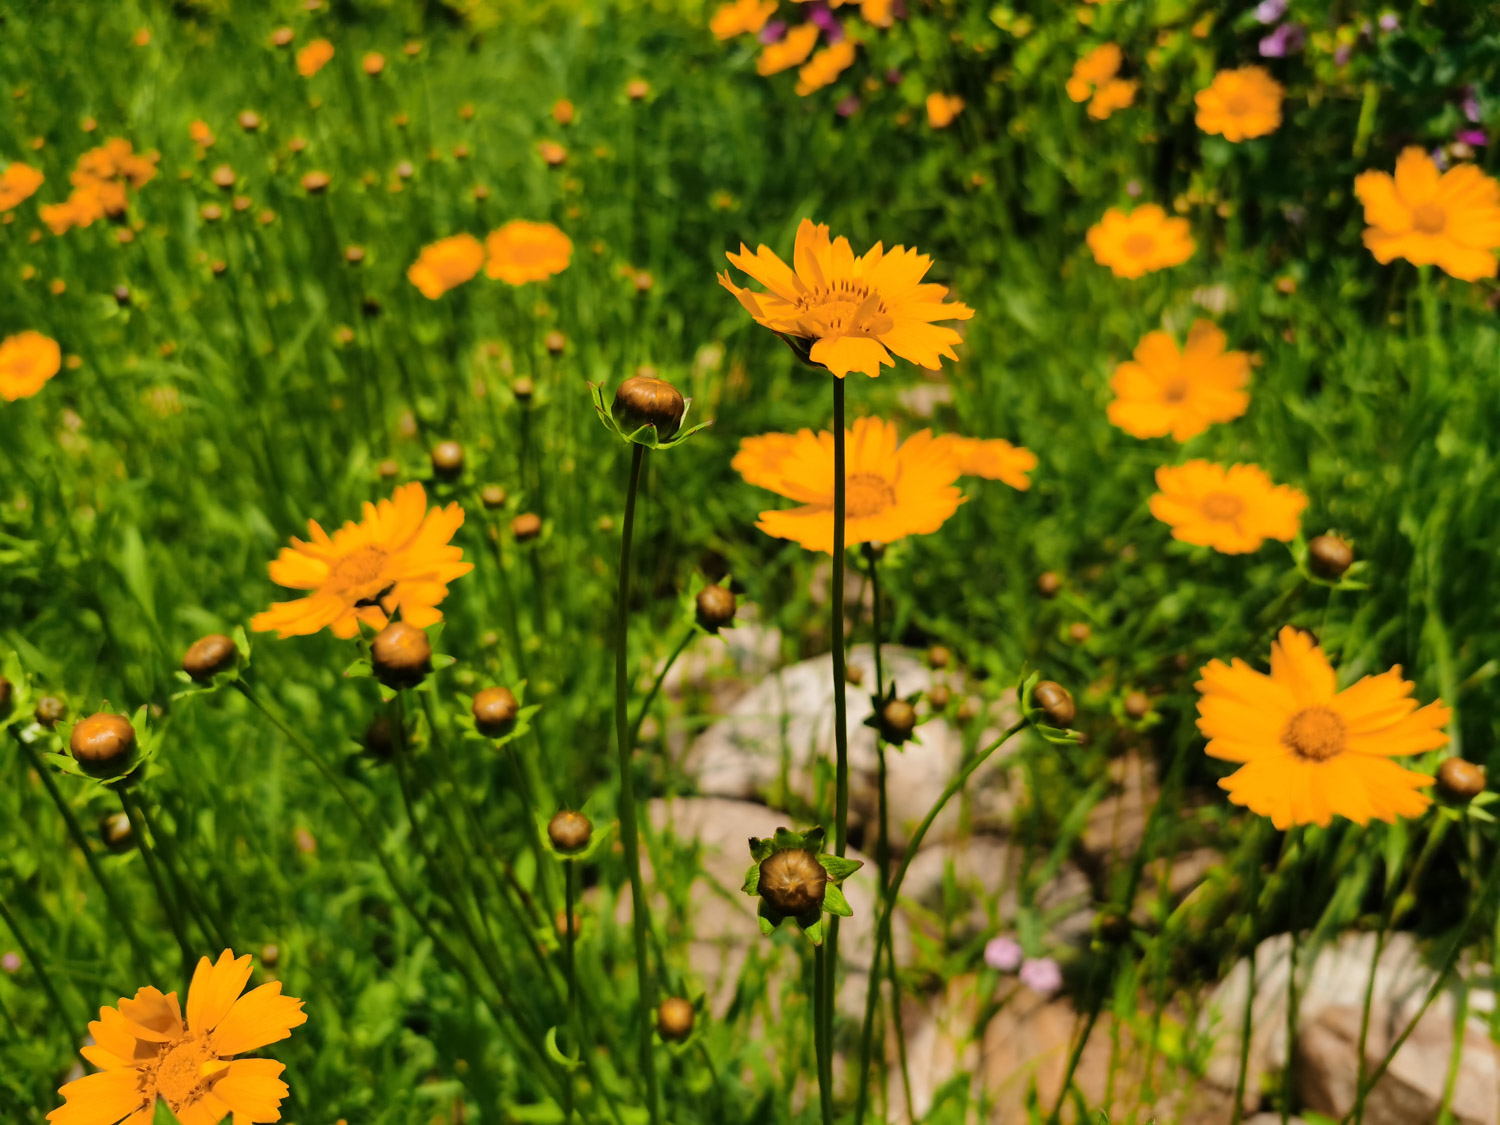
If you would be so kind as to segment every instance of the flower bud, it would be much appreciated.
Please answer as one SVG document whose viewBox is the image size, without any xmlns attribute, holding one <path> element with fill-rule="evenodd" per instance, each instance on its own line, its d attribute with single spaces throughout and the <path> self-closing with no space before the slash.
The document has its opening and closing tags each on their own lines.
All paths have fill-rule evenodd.
<svg viewBox="0 0 1500 1125">
<path fill-rule="evenodd" d="M 474 696 L 471 709 L 476 727 L 480 732 L 491 737 L 501 737 L 514 729 L 520 710 L 518 700 L 508 687 L 495 686 L 483 689 Z"/>
<path fill-rule="evenodd" d="M 133 831 L 128 816 L 122 811 L 105 816 L 99 823 L 99 834 L 102 842 L 114 852 L 127 850 L 133 841 Z"/>
<path fill-rule="evenodd" d="M 559 330 L 551 330 L 544 336 L 544 345 L 549 354 L 555 356 L 560 354 L 565 350 L 567 342 L 566 336 Z"/>
<path fill-rule="evenodd" d="M 327 173 L 320 171 L 309 171 L 302 179 L 302 188 L 311 193 L 320 193 L 326 190 L 331 182 L 331 178 Z"/>
<path fill-rule="evenodd" d="M 39 698 L 35 706 L 34 715 L 37 722 L 48 729 L 53 729 L 66 715 L 67 709 L 65 704 L 59 697 L 48 695 Z"/>
<path fill-rule="evenodd" d="M 1032 693 L 1032 697 L 1037 706 L 1042 710 L 1049 724 L 1066 729 L 1076 717 L 1076 708 L 1073 700 L 1068 691 L 1056 682 L 1044 680 L 1036 684 Z"/>
<path fill-rule="evenodd" d="M 274 943 L 266 943 L 260 951 L 260 961 L 263 967 L 274 968 L 280 961 L 280 950 L 278 945 Z"/>
<path fill-rule="evenodd" d="M 523 403 L 529 402 L 535 394 L 534 380 L 529 376 L 521 376 L 512 381 L 512 393 L 516 400 Z"/>
<path fill-rule="evenodd" d="M 1483 768 L 1459 757 L 1449 757 L 1440 764 L 1436 776 L 1439 787 L 1445 796 L 1456 801 L 1466 802 L 1477 796 L 1486 789 L 1487 779 Z"/>
<path fill-rule="evenodd" d="M 624 381 L 617 390 L 612 407 L 612 416 L 622 431 L 629 434 L 647 425 L 654 426 L 659 440 L 667 440 L 677 433 L 685 413 L 685 401 L 676 388 L 664 380 L 651 376 L 636 375 Z"/>
<path fill-rule="evenodd" d="M 247 132 L 254 132 L 260 127 L 261 121 L 259 115 L 252 111 L 242 111 L 238 116 L 238 123 L 243 130 Z"/>
<path fill-rule="evenodd" d="M 496 485 L 487 485 L 482 488 L 480 493 L 481 501 L 485 508 L 493 510 L 503 507 L 507 499 L 507 492 L 503 487 Z"/>
<path fill-rule="evenodd" d="M 525 542 L 536 539 L 540 534 L 542 529 L 542 520 L 540 516 L 534 513 L 523 513 L 514 518 L 511 526 L 512 534 L 518 542 Z"/>
<path fill-rule="evenodd" d="M 851 685 L 857 687 L 863 684 L 864 676 L 864 671 L 861 665 L 851 664 L 846 664 L 846 681 Z"/>
<path fill-rule="evenodd" d="M 74 726 L 69 741 L 69 747 L 75 759 L 88 765 L 101 766 L 116 762 L 128 756 L 137 741 L 133 726 L 125 716 L 101 712 L 83 719 Z"/>
<path fill-rule="evenodd" d="M 0 676 L 0 716 L 8 715 L 14 696 L 14 688 L 12 682 L 4 676 Z"/>
<path fill-rule="evenodd" d="M 1081 622 L 1075 622 L 1069 626 L 1068 631 L 1069 639 L 1075 643 L 1081 644 L 1087 642 L 1091 636 L 1091 628 L 1087 623 Z"/>
<path fill-rule="evenodd" d="M 129 288 L 122 284 L 115 288 L 113 294 L 118 307 L 125 307 L 131 304 L 131 292 Z"/>
<path fill-rule="evenodd" d="M 735 595 L 728 587 L 716 584 L 704 587 L 696 596 L 696 620 L 705 630 L 716 634 L 720 629 L 731 625 L 734 620 L 737 608 Z"/>
<path fill-rule="evenodd" d="M 446 479 L 451 479 L 461 474 L 464 464 L 464 450 L 461 444 L 455 441 L 443 441 L 434 446 L 430 455 L 431 463 L 435 474 Z"/>
<path fill-rule="evenodd" d="M 799 917 L 820 909 L 823 904 L 827 882 L 827 872 L 812 851 L 793 848 L 775 852 L 759 864 L 758 894 L 771 906 L 784 915 Z"/>
<path fill-rule="evenodd" d="M 928 650 L 927 657 L 929 665 L 934 669 L 945 669 L 951 664 L 951 653 L 945 646 L 935 645 Z"/>
<path fill-rule="evenodd" d="M 589 844 L 592 833 L 592 824 L 588 817 L 576 811 L 565 810 L 559 812 L 550 820 L 547 830 L 549 839 L 555 848 L 564 853 L 574 853 L 582 850 Z"/>
<path fill-rule="evenodd" d="M 692 1032 L 695 1016 L 695 1012 L 691 1003 L 681 997 L 670 997 L 662 1000 L 659 1006 L 657 1016 L 657 1031 L 663 1040 L 669 1042 L 679 1042 L 686 1039 Z"/>
<path fill-rule="evenodd" d="M 1347 571 L 1354 561 L 1354 554 L 1348 543 L 1339 537 L 1331 535 L 1319 535 L 1308 542 L 1309 562 L 1314 572 L 1325 579 L 1334 580 L 1339 578 Z"/>
<path fill-rule="evenodd" d="M 272 44 L 278 47 L 285 47 L 292 43 L 294 36 L 294 32 L 292 28 L 287 26 L 282 26 L 274 30 L 271 36 L 271 40 Z"/>
<path fill-rule="evenodd" d="M 928 701 L 933 710 L 940 711 L 946 709 L 951 699 L 951 693 L 949 687 L 944 684 L 935 684 L 927 692 Z"/>
<path fill-rule="evenodd" d="M 411 687 L 421 682 L 431 670 L 432 649 L 426 632 L 400 620 L 390 623 L 376 635 L 371 644 L 371 657 L 374 673 L 380 682 L 391 688 Z"/>
<path fill-rule="evenodd" d="M 221 634 L 209 634 L 194 642 L 183 656 L 182 669 L 194 680 L 201 683 L 209 680 L 216 674 L 232 667 L 237 661 L 239 655 L 233 639 Z"/>
<path fill-rule="evenodd" d="M 966 726 L 976 718 L 979 710 L 977 703 L 972 697 L 967 697 L 961 700 L 956 712 L 955 718 L 960 726 Z"/>
<path fill-rule="evenodd" d="M 1062 588 L 1062 580 L 1055 572 L 1046 571 L 1039 575 L 1036 581 L 1037 593 L 1042 597 L 1048 599 L 1055 598 Z"/>
<path fill-rule="evenodd" d="M 912 704 L 902 699 L 894 699 L 884 704 L 880 714 L 880 734 L 889 742 L 900 744 L 910 737 L 916 725 L 916 713 Z"/>
<path fill-rule="evenodd" d="M 236 181 L 236 175 L 232 167 L 227 164 L 221 164 L 214 169 L 211 174 L 211 181 L 217 186 L 226 190 L 233 187 Z"/>
<path fill-rule="evenodd" d="M 400 465 L 395 459 L 384 459 L 377 465 L 377 473 L 383 479 L 392 479 L 400 474 Z"/>
<path fill-rule="evenodd" d="M 1151 711 L 1152 705 L 1150 698 L 1144 692 L 1132 691 L 1125 696 L 1123 702 L 1123 709 L 1128 717 L 1135 720 L 1139 720 L 1145 717 Z"/>
</svg>

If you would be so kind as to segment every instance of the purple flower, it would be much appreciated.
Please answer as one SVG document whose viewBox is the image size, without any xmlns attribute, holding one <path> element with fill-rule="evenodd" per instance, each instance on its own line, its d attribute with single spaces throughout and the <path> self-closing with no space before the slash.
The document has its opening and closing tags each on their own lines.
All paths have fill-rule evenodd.
<svg viewBox="0 0 1500 1125">
<path fill-rule="evenodd" d="M 1352 56 L 1353 50 L 1352 45 L 1344 44 L 1335 49 L 1333 58 L 1336 65 L 1342 67 L 1348 64 Z"/>
<path fill-rule="evenodd" d="M 810 6 L 809 17 L 811 22 L 815 23 L 822 31 L 829 44 L 837 43 L 844 38 L 844 32 L 842 24 L 825 5 L 820 3 L 814 6 Z"/>
<path fill-rule="evenodd" d="M 1432 150 L 1431 156 L 1435 164 L 1439 170 L 1446 170 L 1449 164 L 1448 155 L 1441 146 Z"/>
<path fill-rule="evenodd" d="M 1021 967 L 1019 975 L 1022 982 L 1033 991 L 1048 997 L 1060 990 L 1063 982 L 1061 970 L 1056 961 L 1050 958 L 1039 958 L 1026 961 Z"/>
<path fill-rule="evenodd" d="M 902 73 L 898 68 L 889 68 L 885 74 L 885 79 L 888 84 L 894 86 L 900 84 L 903 78 Z"/>
<path fill-rule="evenodd" d="M 788 26 L 785 21 L 775 20 L 767 23 L 762 29 L 758 35 L 759 42 L 766 45 L 773 44 L 780 41 L 786 33 Z"/>
<path fill-rule="evenodd" d="M 836 111 L 840 117 L 849 117 L 855 114 L 860 108 L 860 102 L 857 96 L 852 95 L 848 95 L 839 102 L 836 107 Z"/>
<path fill-rule="evenodd" d="M 1288 0 L 1261 0 L 1254 10 L 1255 18 L 1261 23 L 1267 25 L 1277 23 L 1286 12 L 1288 5 Z"/>
<path fill-rule="evenodd" d="M 19 955 L 13 951 L 9 951 L 0 957 L 0 969 L 3 969 L 6 973 L 13 974 L 19 971 L 22 965 L 22 961 Z"/>
<path fill-rule="evenodd" d="M 1300 24 L 1287 23 L 1279 26 L 1259 42 L 1259 52 L 1262 57 L 1279 58 L 1300 51 L 1305 44 L 1305 31 Z"/>
<path fill-rule="evenodd" d="M 1467 129 L 1459 131 L 1456 135 L 1456 140 L 1474 147 L 1480 147 L 1487 144 L 1487 133 L 1481 129 Z"/>
<path fill-rule="evenodd" d="M 1380 16 L 1378 22 L 1380 29 L 1388 33 L 1397 31 L 1401 25 L 1398 16 L 1393 13 L 1385 13 Z"/>
<path fill-rule="evenodd" d="M 996 937 L 987 943 L 984 950 L 984 960 L 989 967 L 1001 972 L 1011 973 L 1021 966 L 1024 959 L 1024 953 L 1019 943 L 1012 938 L 1006 937 Z"/>
<path fill-rule="evenodd" d="M 1465 94 L 1462 104 L 1462 110 L 1468 121 L 1478 123 L 1481 119 L 1481 108 L 1476 89 L 1471 85 L 1466 87 Z"/>
</svg>

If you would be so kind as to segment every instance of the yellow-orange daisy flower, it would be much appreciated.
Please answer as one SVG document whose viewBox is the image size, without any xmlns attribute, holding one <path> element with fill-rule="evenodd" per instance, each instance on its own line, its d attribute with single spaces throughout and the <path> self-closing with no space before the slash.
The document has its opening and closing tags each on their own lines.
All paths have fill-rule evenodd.
<svg viewBox="0 0 1500 1125">
<path fill-rule="evenodd" d="M 1453 277 L 1468 281 L 1497 276 L 1496 250 L 1500 248 L 1500 184 L 1472 164 L 1460 164 L 1441 174 L 1432 158 L 1420 147 L 1409 147 L 1398 158 L 1394 177 L 1381 171 L 1366 171 L 1355 178 L 1355 192 L 1362 203 L 1368 225 L 1362 236 L 1367 247 L 1382 265 L 1400 257 L 1416 265 L 1436 265 Z"/>
<path fill-rule="evenodd" d="M 427 298 L 436 299 L 451 289 L 472 279 L 484 263 L 485 253 L 483 245 L 472 234 L 464 233 L 439 240 L 423 248 L 417 260 L 407 271 L 408 280 Z"/>
<path fill-rule="evenodd" d="M 934 321 L 971 318 L 974 311 L 959 303 L 944 303 L 946 287 L 921 281 L 932 265 L 929 257 L 897 245 L 887 253 L 879 242 L 866 254 L 856 258 L 846 237 L 830 240 L 828 227 L 803 219 L 797 232 L 791 269 L 763 244 L 754 254 L 742 243 L 739 253 L 727 253 L 730 262 L 767 287 L 768 293 L 755 293 L 735 285 L 726 270 L 718 279 L 761 324 L 782 335 L 812 341 L 808 358 L 840 378 L 855 370 L 878 377 L 881 365 L 893 365 L 892 352 L 927 369 L 939 369 L 941 358 L 958 359 L 951 347 L 962 339 L 957 332 Z"/>
<path fill-rule="evenodd" d="M 1210 321 L 1201 318 L 1194 323 L 1181 350 L 1169 332 L 1153 331 L 1141 339 L 1134 352 L 1134 359 L 1117 365 L 1110 382 L 1115 398 L 1106 409 L 1111 423 L 1133 436 L 1144 439 L 1168 435 L 1182 443 L 1205 431 L 1211 424 L 1239 418 L 1248 408 L 1249 356 L 1243 352 L 1226 350 L 1226 335 Z"/>
<path fill-rule="evenodd" d="M 1196 94 L 1196 125 L 1206 133 L 1220 135 L 1232 143 L 1267 135 L 1278 129 L 1282 119 L 1283 87 L 1260 66 L 1248 66 L 1220 71 L 1208 87 Z"/>
<path fill-rule="evenodd" d="M 368 75 L 373 77 L 381 74 L 385 67 L 385 58 L 381 53 L 372 51 L 365 54 L 362 59 L 362 69 Z"/>
<path fill-rule="evenodd" d="M 1254 464 L 1236 464 L 1228 468 L 1202 460 L 1192 460 L 1180 466 L 1158 468 L 1155 477 L 1159 491 L 1149 499 L 1151 515 L 1171 526 L 1173 538 L 1195 545 L 1208 546 L 1228 555 L 1256 551 L 1267 538 L 1285 542 L 1295 538 L 1307 499 L 1301 491 L 1286 485 L 1275 485 L 1264 471 Z"/>
<path fill-rule="evenodd" d="M 11 162 L 0 174 L 0 212 L 6 212 L 12 209 L 36 192 L 45 179 L 44 173 L 21 162 Z"/>
<path fill-rule="evenodd" d="M 205 121 L 195 120 L 190 123 L 189 130 L 190 139 L 196 144 L 204 148 L 212 147 L 216 143 L 216 138 L 210 127 Z"/>
<path fill-rule="evenodd" d="M 955 458 L 960 475 L 1000 481 L 1018 490 L 1025 491 L 1032 486 L 1028 475 L 1037 465 L 1037 457 L 1033 452 L 1003 439 L 981 439 L 944 434 L 935 441 L 946 446 Z"/>
<path fill-rule="evenodd" d="M 961 113 L 965 106 L 964 99 L 959 96 L 933 92 L 928 95 L 926 101 L 926 110 L 930 127 L 937 129 L 945 128 Z"/>
<path fill-rule="evenodd" d="M 1232 802 L 1271 819 L 1278 830 L 1311 823 L 1326 828 L 1336 814 L 1362 825 L 1373 819 L 1386 821 L 1422 815 L 1432 801 L 1422 790 L 1434 779 L 1404 768 L 1391 759 L 1439 749 L 1449 741 L 1444 729 L 1452 713 L 1440 700 L 1418 709 L 1411 683 L 1402 679 L 1399 665 L 1386 672 L 1365 677 L 1340 692 L 1328 658 L 1306 633 L 1286 626 L 1272 645 L 1269 676 L 1254 670 L 1238 659 L 1227 665 L 1215 659 L 1201 670 L 1198 728 L 1210 739 L 1205 752 L 1211 757 L 1242 764 L 1239 770 L 1219 782 Z"/>
<path fill-rule="evenodd" d="M 811 53 L 821 32 L 817 25 L 809 22 L 792 29 L 781 39 L 764 47 L 757 60 L 757 73 L 762 76 L 769 76 L 802 64 Z"/>
<path fill-rule="evenodd" d="M 317 73 L 334 57 L 335 51 L 334 45 L 328 39 L 318 39 L 308 43 L 296 53 L 296 66 L 299 73 L 304 78 L 311 77 Z"/>
<path fill-rule="evenodd" d="M 894 24 L 894 5 L 893 0 L 861 0 L 861 18 L 872 26 L 887 28 Z"/>
<path fill-rule="evenodd" d="M 876 418 L 862 418 L 846 434 L 846 462 L 845 537 L 848 545 L 871 541 L 890 542 L 911 535 L 935 532 L 957 509 L 963 497 L 954 483 L 960 473 L 951 449 L 925 429 L 900 444 L 895 425 Z M 834 538 L 834 434 L 804 430 L 795 435 L 769 435 L 743 443 L 732 464 L 746 479 L 803 505 L 797 508 L 761 512 L 757 526 L 770 536 L 793 540 L 808 549 L 832 554 Z"/>
<path fill-rule="evenodd" d="M 552 224 L 513 220 L 488 235 L 485 243 L 488 256 L 486 276 L 515 285 L 544 280 L 565 270 L 570 262 L 573 244 L 569 237 Z"/>
<path fill-rule="evenodd" d="M 176 992 L 164 994 L 152 986 L 139 989 L 133 998 L 122 998 L 116 1007 L 101 1007 L 98 1020 L 88 1024 L 94 1042 L 80 1053 L 99 1070 L 60 1088 L 66 1103 L 48 1114 L 50 1125 L 151 1125 L 159 1098 L 183 1125 L 213 1125 L 232 1115 L 235 1125 L 255 1125 L 280 1121 L 280 1104 L 290 1091 L 280 1077 L 285 1067 L 275 1060 L 233 1057 L 287 1039 L 293 1029 L 307 1022 L 302 1001 L 282 994 L 281 982 L 270 982 L 241 995 L 252 973 L 251 958 L 224 950 L 216 963 L 200 958 L 189 989 L 185 1017 Z"/>
<path fill-rule="evenodd" d="M 1127 108 L 1133 104 L 1138 87 L 1137 81 L 1117 78 L 1112 78 L 1098 87 L 1089 102 L 1087 112 L 1090 117 L 1097 120 L 1105 120 L 1117 110 Z"/>
<path fill-rule="evenodd" d="M 443 619 L 438 606 L 447 595 L 449 582 L 469 572 L 473 565 L 462 560 L 462 549 L 449 543 L 464 520 L 464 510 L 456 503 L 429 511 L 424 487 L 416 482 L 398 487 L 390 500 L 364 504 L 362 522 L 348 521 L 330 538 L 316 521 L 309 521 L 310 541 L 293 540 L 270 565 L 270 577 L 281 586 L 313 592 L 295 601 L 277 603 L 251 620 L 255 631 L 276 631 L 280 637 L 312 634 L 328 627 L 341 638 L 354 637 L 361 622 L 380 630 L 398 611 L 403 621 L 422 629 Z"/>
<path fill-rule="evenodd" d="M 1128 213 L 1116 208 L 1109 208 L 1099 223 L 1088 229 L 1086 240 L 1097 262 L 1110 268 L 1116 276 L 1131 279 L 1184 262 L 1192 256 L 1196 247 L 1187 219 L 1170 217 L 1157 204 L 1145 204 Z"/>
<path fill-rule="evenodd" d="M 61 369 L 61 351 L 57 342 L 33 330 L 27 330 L 0 341 L 0 397 L 11 402 L 34 395 Z"/>
<path fill-rule="evenodd" d="M 1080 103 L 1088 101 L 1097 88 L 1116 76 L 1123 61 L 1122 49 L 1115 43 L 1104 43 L 1076 61 L 1065 88 L 1072 101 Z"/>
<path fill-rule="evenodd" d="M 710 30 L 719 40 L 727 40 L 744 33 L 758 33 L 777 9 L 777 0 L 733 0 L 717 9 L 710 21 Z"/>
<path fill-rule="evenodd" d="M 853 40 L 846 38 L 817 52 L 808 63 L 799 69 L 799 79 L 795 89 L 799 96 L 806 96 L 832 83 L 853 63 L 856 53 L 856 46 Z"/>
</svg>

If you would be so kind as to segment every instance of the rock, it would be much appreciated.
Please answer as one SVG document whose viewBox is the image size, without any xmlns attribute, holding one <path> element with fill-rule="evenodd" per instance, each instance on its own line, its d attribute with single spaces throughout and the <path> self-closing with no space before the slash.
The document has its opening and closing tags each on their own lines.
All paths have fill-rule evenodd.
<svg viewBox="0 0 1500 1125">
<path fill-rule="evenodd" d="M 716 637 L 700 633 L 680 655 L 663 680 L 662 694 L 669 699 L 680 699 L 688 692 L 710 691 L 717 711 L 723 711 L 748 689 L 750 682 L 762 679 L 774 669 L 781 656 L 782 634 L 777 627 L 759 622 L 756 605 L 747 604 L 739 607 L 734 626 L 722 630 Z"/>
<path fill-rule="evenodd" d="M 1134 749 L 1109 763 L 1109 770 L 1114 784 L 1109 792 L 1090 812 L 1080 842 L 1086 858 L 1101 868 L 1134 856 L 1142 844 L 1147 821 L 1160 796 L 1154 763 Z"/>
<path fill-rule="evenodd" d="M 923 381 L 906 385 L 898 392 L 898 400 L 903 408 L 915 418 L 932 418 L 939 407 L 950 404 L 953 399 L 952 386 L 946 383 L 931 381 Z"/>
<path fill-rule="evenodd" d="M 1282 1119 L 1280 1113 L 1271 1113 L 1260 1113 L 1245 1119 L 1245 1125 L 1282 1125 Z M 1293 1116 L 1288 1118 L 1287 1125 L 1306 1125 L 1304 1118 Z"/>
</svg>

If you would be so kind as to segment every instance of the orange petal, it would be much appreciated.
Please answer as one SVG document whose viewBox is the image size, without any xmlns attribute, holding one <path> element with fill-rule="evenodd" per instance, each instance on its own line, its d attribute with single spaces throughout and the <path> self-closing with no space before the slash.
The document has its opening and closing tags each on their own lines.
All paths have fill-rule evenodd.
<svg viewBox="0 0 1500 1125">
<path fill-rule="evenodd" d="M 234 1055 L 257 1049 L 289 1037 L 292 1029 L 307 1022 L 301 1000 L 281 995 L 281 982 L 271 982 L 242 995 L 214 1030 L 212 1036 L 215 1053 L 221 1056 Z"/>
<path fill-rule="evenodd" d="M 187 1007 L 187 1021 L 189 1029 L 199 1034 L 214 1029 L 229 1012 L 247 984 L 252 971 L 252 959 L 248 954 L 236 959 L 231 951 L 226 949 L 215 963 L 205 957 L 200 959 L 189 989 Z"/>
</svg>

